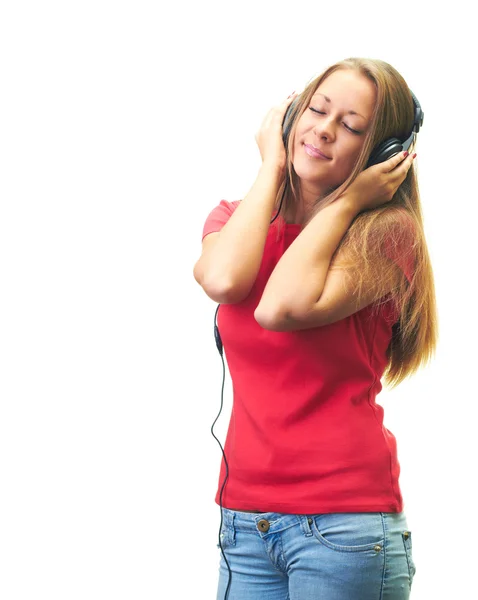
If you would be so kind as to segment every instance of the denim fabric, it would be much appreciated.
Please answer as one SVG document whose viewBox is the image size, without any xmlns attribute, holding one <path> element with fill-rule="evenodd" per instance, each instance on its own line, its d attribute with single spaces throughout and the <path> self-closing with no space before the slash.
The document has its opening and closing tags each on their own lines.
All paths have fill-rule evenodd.
<svg viewBox="0 0 478 600">
<path fill-rule="evenodd" d="M 223 522 L 221 533 L 219 576 L 217 600 L 225 600 L 229 577 L 229 572 L 224 559 L 224 553 L 232 573 L 227 600 L 408 600 L 416 568 L 412 556 L 412 538 L 404 513 L 340 513 L 301 515 L 274 513 L 248 513 L 222 508 Z"/>
</svg>

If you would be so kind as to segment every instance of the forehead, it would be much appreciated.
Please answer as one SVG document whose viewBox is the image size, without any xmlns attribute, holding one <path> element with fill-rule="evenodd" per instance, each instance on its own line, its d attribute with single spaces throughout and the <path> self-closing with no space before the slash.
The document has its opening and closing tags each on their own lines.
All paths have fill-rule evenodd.
<svg viewBox="0 0 478 600">
<path fill-rule="evenodd" d="M 334 108 L 348 111 L 355 111 L 367 118 L 371 117 L 376 99 L 376 89 L 374 83 L 364 75 L 358 72 L 351 70 L 338 70 L 329 75 L 318 87 L 312 98 L 324 100 L 324 95 L 330 99 L 330 105 Z"/>
</svg>

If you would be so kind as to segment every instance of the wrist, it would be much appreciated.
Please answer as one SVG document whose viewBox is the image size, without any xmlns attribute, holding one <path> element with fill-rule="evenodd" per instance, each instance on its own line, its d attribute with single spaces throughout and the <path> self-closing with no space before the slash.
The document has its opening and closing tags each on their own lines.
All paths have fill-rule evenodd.
<svg viewBox="0 0 478 600">
<path fill-rule="evenodd" d="M 260 168 L 260 172 L 266 172 L 268 175 L 281 182 L 285 174 L 285 170 L 286 169 L 275 163 L 269 162 L 263 162 Z"/>
<path fill-rule="evenodd" d="M 358 205 L 354 198 L 353 194 L 352 194 L 346 192 L 340 196 L 336 201 L 342 208 L 343 211 L 349 213 L 352 218 L 355 218 L 359 214 L 360 210 Z"/>
</svg>

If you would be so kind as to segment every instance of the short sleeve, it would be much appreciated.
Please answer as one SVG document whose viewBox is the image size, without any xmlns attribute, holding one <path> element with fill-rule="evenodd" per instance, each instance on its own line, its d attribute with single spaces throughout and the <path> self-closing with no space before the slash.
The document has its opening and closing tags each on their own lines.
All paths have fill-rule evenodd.
<svg viewBox="0 0 478 600">
<path fill-rule="evenodd" d="M 413 222 L 409 216 L 403 216 L 393 227 L 385 240 L 384 249 L 386 256 L 391 260 L 396 263 L 405 275 L 409 283 L 411 283 L 415 267 L 415 231 Z"/>
<path fill-rule="evenodd" d="M 206 219 L 203 229 L 202 236 L 202 241 L 205 236 L 211 233 L 220 231 L 229 219 L 240 202 L 239 200 L 230 202 L 222 199 L 219 204 L 211 211 Z"/>
</svg>

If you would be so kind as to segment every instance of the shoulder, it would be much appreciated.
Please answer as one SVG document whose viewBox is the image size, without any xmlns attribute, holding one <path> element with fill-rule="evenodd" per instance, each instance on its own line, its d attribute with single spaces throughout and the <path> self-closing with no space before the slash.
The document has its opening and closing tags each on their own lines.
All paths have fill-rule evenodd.
<svg viewBox="0 0 478 600">
<path fill-rule="evenodd" d="M 232 214 L 237 207 L 241 201 L 242 200 L 234 200 L 230 201 L 223 199 L 222 199 L 216 208 L 220 207 L 226 210 Z"/>
<path fill-rule="evenodd" d="M 204 223 L 202 235 L 202 239 L 210 233 L 220 231 L 234 212 L 241 200 L 230 201 L 222 199 L 208 214 Z"/>
</svg>

